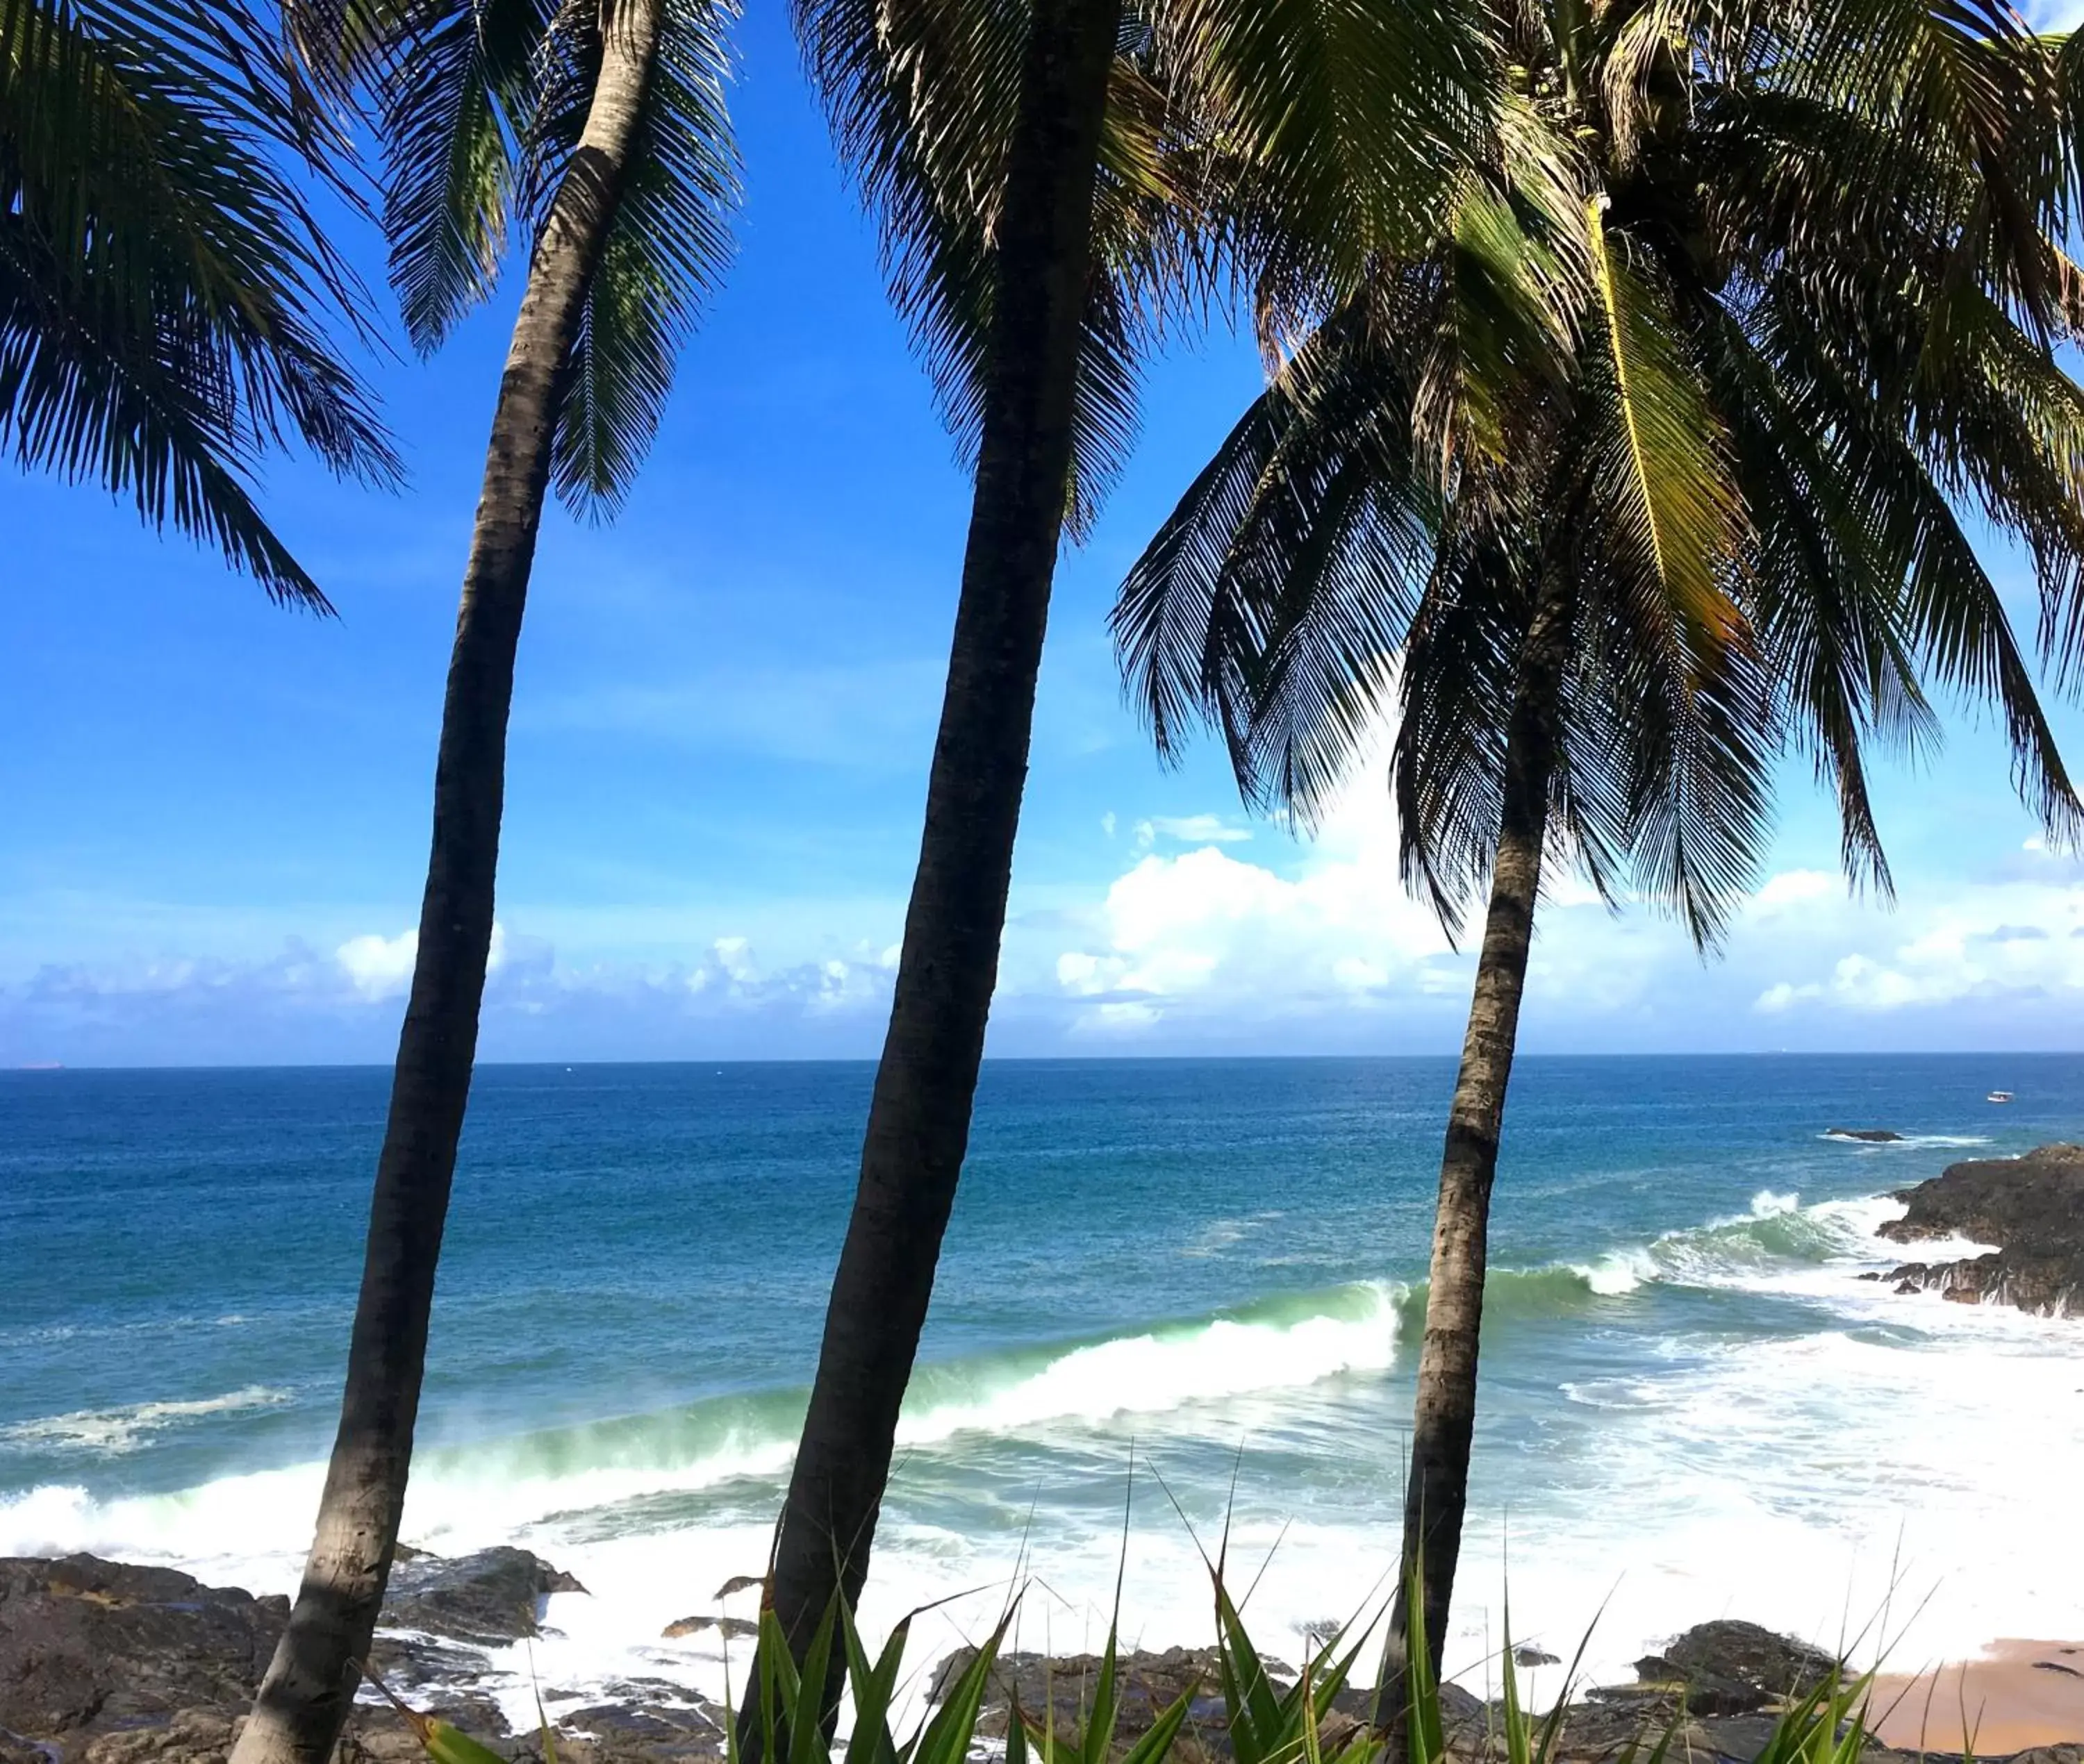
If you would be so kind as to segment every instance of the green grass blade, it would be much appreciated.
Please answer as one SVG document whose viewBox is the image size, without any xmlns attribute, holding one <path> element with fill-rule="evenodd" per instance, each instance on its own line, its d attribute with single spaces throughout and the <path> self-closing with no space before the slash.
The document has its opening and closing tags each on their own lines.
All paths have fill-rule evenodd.
<svg viewBox="0 0 2084 1764">
<path fill-rule="evenodd" d="M 828 1746 L 823 1716 L 825 1686 L 828 1683 L 841 1594 L 836 1589 L 812 1636 L 798 1672 L 798 1698 L 788 1713 L 788 1764 L 828 1764 Z"/>
<path fill-rule="evenodd" d="M 1505 1621 L 1502 1663 L 1503 1720 L 1507 1764 L 1534 1764 L 1529 1721 L 1520 1699 L 1508 1609 Z"/>
<path fill-rule="evenodd" d="M 1081 1764 L 1106 1764 L 1113 1735 L 1117 1705 L 1118 1635 L 1116 1621 L 1112 1621 L 1090 1712 L 1087 1717 L 1080 1748 Z"/>
<path fill-rule="evenodd" d="M 1187 1717 L 1199 1686 L 1192 1686 L 1173 1703 L 1160 1714 L 1152 1726 L 1125 1753 L 1120 1764 L 1161 1764 L 1168 1757 Z M 1014 1764 L 1009 1752 L 1008 1764 Z"/>
<path fill-rule="evenodd" d="M 1014 1613 L 1010 1607 L 993 1633 L 980 1648 L 938 1710 L 930 1719 L 909 1751 L 909 1764 L 966 1764 L 990 1676 Z"/>
<path fill-rule="evenodd" d="M 1287 1737 L 1281 1702 L 1220 1576 L 1216 1584 L 1220 1643 L 1234 1658 L 1239 1705 L 1231 1710 L 1232 1731 L 1235 1734 L 1240 1711 L 1248 1720 L 1260 1761 L 1270 1759 Z M 1241 1753 L 1239 1764 L 1247 1764 Z"/>
<path fill-rule="evenodd" d="M 855 1712 L 854 1729 L 845 1754 L 844 1764 L 896 1764 L 896 1749 L 888 1724 L 889 1711 L 909 1636 L 909 1618 L 899 1623 L 887 1641 L 881 1656 L 871 1665 L 851 1610 L 842 1603 L 841 1613 Z"/>
<path fill-rule="evenodd" d="M 1410 1764 L 1438 1764 L 1446 1753 L 1438 1685 L 1433 1674 L 1419 1565 L 1415 1562 L 1406 1584 L 1407 1631 L 1406 1644 L 1408 1692 L 1406 1732 Z"/>
</svg>

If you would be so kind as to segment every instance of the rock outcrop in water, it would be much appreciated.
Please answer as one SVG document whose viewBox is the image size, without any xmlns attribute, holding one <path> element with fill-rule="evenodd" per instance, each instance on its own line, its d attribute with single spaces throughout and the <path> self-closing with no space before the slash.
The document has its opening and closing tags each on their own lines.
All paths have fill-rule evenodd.
<svg viewBox="0 0 2084 1764">
<path fill-rule="evenodd" d="M 2015 1159 L 1966 1161 L 1896 1197 L 1907 1203 L 1904 1218 L 1880 1226 L 1881 1236 L 1905 1244 L 1955 1237 L 1993 1246 L 1988 1254 L 1942 1262 L 1905 1263 L 1883 1276 L 1902 1292 L 1934 1290 L 1958 1302 L 2001 1302 L 2046 1317 L 2084 1316 L 2084 1145 L 2059 1144 L 2039 1148 Z"/>
<path fill-rule="evenodd" d="M 1825 1136 L 1836 1139 L 1874 1144 L 1901 1143 L 1905 1136 L 1900 1133 L 1887 1128 L 1846 1128 L 1832 1127 L 1827 1129 Z"/>
</svg>

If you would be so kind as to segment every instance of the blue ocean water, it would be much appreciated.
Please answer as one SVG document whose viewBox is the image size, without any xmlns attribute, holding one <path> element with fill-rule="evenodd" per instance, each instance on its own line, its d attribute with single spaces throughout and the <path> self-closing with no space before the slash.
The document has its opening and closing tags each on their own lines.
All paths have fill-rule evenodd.
<svg viewBox="0 0 2084 1764">
<path fill-rule="evenodd" d="M 1897 1209 L 1887 1195 L 1964 1156 L 1997 1156 L 2084 1132 L 2084 1059 L 1977 1056 L 1525 1060 L 1516 1075 L 1496 1203 L 1470 1545 L 1451 1665 L 1475 1671 L 1497 1639 L 1507 1577 L 1519 1635 L 1571 1643 L 1605 1602 L 1592 1657 L 1624 1662 L 1671 1628 L 1726 1613 L 1821 1634 L 1892 1609 L 1923 1652 L 1963 1652 L 1998 1635 L 2084 1634 L 2084 1543 L 2072 1521 L 2084 1399 L 2084 1326 L 1896 1295 L 1858 1276 L 1904 1258 L 1871 1232 Z M 1271 1559 L 1256 1601 L 1275 1636 L 1366 1607 L 1391 1561 L 1449 1061 L 1319 1060 L 991 1064 L 878 1546 L 870 1615 L 1033 1572 L 1027 1617 L 1056 1643 L 1087 1639 L 1110 1592 L 1129 1495 L 1129 1630 L 1146 1643 L 1204 1640 L 1208 1605 L 1195 1538 Z M 537 1667 L 566 1687 L 633 1672 L 710 1682 L 717 1644 L 658 1633 L 763 1559 L 845 1220 L 871 1072 L 865 1064 L 490 1067 L 478 1074 L 444 1256 L 407 1538 L 443 1551 L 514 1539 L 574 1570 L 592 1593 L 560 1599 Z M 172 1561 L 267 1591 L 294 1584 L 331 1431 L 388 1072 L 288 1070 L 0 1073 L 0 1555 L 72 1549 Z M 1829 1127 L 1890 1127 L 1906 1142 L 1870 1147 L 1826 1138 Z M 976 1618 L 959 1602 L 937 1618 L 953 1633 Z"/>
</svg>

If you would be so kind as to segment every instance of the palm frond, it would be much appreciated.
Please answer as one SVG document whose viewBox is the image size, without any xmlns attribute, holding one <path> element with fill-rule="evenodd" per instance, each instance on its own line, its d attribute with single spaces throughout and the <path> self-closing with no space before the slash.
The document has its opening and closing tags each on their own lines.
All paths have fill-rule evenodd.
<svg viewBox="0 0 2084 1764">
<path fill-rule="evenodd" d="M 383 222 L 389 244 L 392 279 L 410 338 L 424 353 L 438 348 L 459 317 L 489 294 L 497 281 L 512 216 L 518 163 L 537 106 L 538 69 L 551 19 L 551 0 L 431 0 L 413 8 L 383 72 L 381 125 L 388 166 Z"/>
<path fill-rule="evenodd" d="M 1729 642 L 1742 636 L 1743 615 L 1725 590 L 1726 566 L 1742 540 L 1742 501 L 1730 475 L 1721 425 L 1709 408 L 1694 368 L 1678 349 L 1655 269 L 1605 226 L 1597 198 L 1589 210 L 1591 264 L 1603 328 L 1604 353 L 1590 359 L 1608 371 L 1595 376 L 1587 390 L 1601 429 L 1593 459 L 1612 534 L 1636 558 L 1638 594 L 1662 595 L 1675 618 L 1709 639 Z"/>
<path fill-rule="evenodd" d="M 331 250 L 281 163 L 301 126 L 285 107 L 283 68 L 256 20 L 215 0 L 0 0 L 0 442 L 25 466 L 100 482 L 144 517 L 214 543 L 277 598 L 323 607 L 324 597 L 257 512 L 250 477 L 268 450 L 300 441 L 337 472 L 389 483 L 400 468 L 366 391 L 326 333 L 328 323 L 358 329 L 359 289 Z"/>
<path fill-rule="evenodd" d="M 573 510 L 612 517 L 625 496 L 663 416 L 680 349 L 727 269 L 733 251 L 730 219 L 739 195 L 739 167 L 724 95 L 730 61 L 727 32 L 737 14 L 729 0 L 666 0 L 659 50 L 626 182 L 589 290 L 581 331 L 565 371 L 565 389 L 553 442 L 553 482 Z M 597 7 L 568 2 L 544 57 L 550 67 L 523 171 L 523 209 L 537 230 L 583 126 L 600 57 Z"/>
</svg>

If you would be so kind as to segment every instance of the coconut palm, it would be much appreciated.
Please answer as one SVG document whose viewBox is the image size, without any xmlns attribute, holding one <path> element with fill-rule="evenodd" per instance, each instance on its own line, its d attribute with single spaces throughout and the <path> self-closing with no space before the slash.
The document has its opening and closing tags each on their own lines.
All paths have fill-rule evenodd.
<svg viewBox="0 0 2084 1764">
<path fill-rule="evenodd" d="M 392 482 L 398 466 L 365 390 L 327 333 L 329 323 L 354 324 L 361 293 L 325 242 L 289 168 L 337 148 L 299 96 L 281 48 L 242 6 L 210 0 L 0 0 L 0 442 L 23 466 L 100 483 L 155 527 L 175 527 L 218 548 L 274 597 L 324 611 L 325 598 L 254 503 L 251 475 L 269 449 L 299 439 L 336 472 Z"/>
<path fill-rule="evenodd" d="M 447 687 L 435 773 L 434 833 L 414 967 L 375 1184 L 339 1425 L 307 1565 L 291 1617 L 235 1753 L 239 1764 L 326 1764 L 349 1705 L 388 1578 L 405 1493 L 438 1254 L 470 1081 L 493 929 L 507 722 L 523 613 L 545 494 L 552 482 L 575 510 L 612 513 L 643 455 L 669 391 L 679 344 L 725 263 L 736 171 L 722 99 L 726 9 L 716 0 L 570 0 L 553 11 L 526 0 L 417 9 L 369 40 L 342 40 L 367 19 L 291 15 L 320 68 L 374 67 L 390 171 L 386 216 L 394 281 L 414 341 L 430 349 L 459 314 L 493 287 L 511 226 L 527 238 L 529 267 L 494 412 Z"/>
<path fill-rule="evenodd" d="M 2055 231 L 2071 209 L 2061 54 L 1993 13 L 1874 0 L 1735 6 L 1716 0 L 1560 1 L 1501 9 L 1497 27 L 1510 87 L 1488 155 L 1465 179 L 1424 252 L 1384 259 L 1329 312 L 1205 469 L 1126 582 L 1115 619 L 1125 672 L 1166 754 L 1203 719 L 1221 730 L 1246 798 L 1311 822 L 1386 713 L 1397 720 L 1390 772 L 1406 883 L 1425 890 L 1451 930 L 1487 886 L 1473 996 L 1443 1150 L 1405 1504 L 1403 1588 L 1418 1588 L 1433 1670 L 1438 1672 L 1467 1498 L 1489 1203 L 1536 906 L 1545 869 L 1575 863 L 1611 901 L 1629 889 L 1677 911 L 1697 941 L 1712 944 L 1754 874 L 1776 757 L 1791 744 L 1837 797 L 1849 873 L 1889 889 L 1866 781 L 1871 750 L 1915 748 L 1936 732 L 1927 681 L 1998 710 L 2021 793 L 2057 837 L 2074 837 L 2083 812 L 2036 698 L 2034 671 L 1956 511 L 1963 501 L 2023 546 L 2037 572 L 2046 647 L 2073 666 L 2084 531 L 2084 400 L 2048 347 L 2084 319 Z M 1382 1671 L 1382 1707 L 1404 1708 L 1410 1614 L 1400 1597 Z"/>
<path fill-rule="evenodd" d="M 779 1529 L 771 1591 L 786 1633 L 800 1652 L 837 1587 L 858 1593 L 965 1147 L 996 975 L 1054 564 L 1065 527 L 1082 529 L 1133 431 L 1136 361 L 1160 318 L 1225 250 L 1275 282 L 1309 283 L 1416 233 L 1474 80 L 1467 23 L 1447 0 L 1319 5 L 1298 0 L 796 0 L 797 27 L 841 150 L 883 226 L 894 300 L 913 325 L 975 479 L 947 683 L 891 1016 L 806 1422 Z M 1249 210 L 1208 176 L 1219 164 L 1254 192 Z"/>
</svg>

